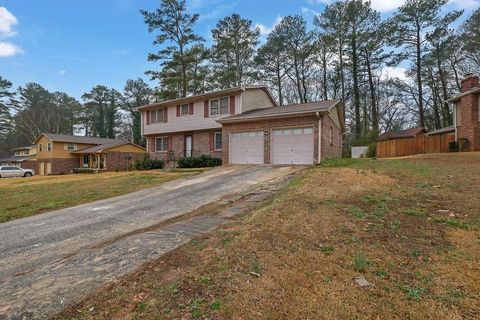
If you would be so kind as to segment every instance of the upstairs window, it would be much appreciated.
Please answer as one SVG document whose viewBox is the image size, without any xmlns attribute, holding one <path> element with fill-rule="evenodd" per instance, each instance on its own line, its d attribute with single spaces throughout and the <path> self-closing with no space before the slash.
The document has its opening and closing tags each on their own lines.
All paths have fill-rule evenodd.
<svg viewBox="0 0 480 320">
<path fill-rule="evenodd" d="M 43 144 L 38 144 L 38 151 L 41 152 L 43 151 Z"/>
<path fill-rule="evenodd" d="M 71 143 L 68 143 L 64 144 L 64 150 L 71 151 L 75 151 L 77 149 L 76 144 Z"/>
<path fill-rule="evenodd" d="M 150 123 L 152 124 L 163 123 L 164 121 L 164 112 L 165 112 L 164 108 L 160 109 L 150 110 Z"/>
<path fill-rule="evenodd" d="M 181 116 L 189 115 L 190 113 L 190 109 L 189 104 L 183 104 L 182 106 L 181 104 L 180 110 L 181 112 L 180 111 Z"/>
<path fill-rule="evenodd" d="M 48 143 L 47 146 L 47 151 L 52 151 L 52 143 Z"/>
<path fill-rule="evenodd" d="M 225 115 L 229 114 L 229 97 L 224 97 L 222 98 L 210 100 L 210 115 L 213 116 Z"/>
</svg>

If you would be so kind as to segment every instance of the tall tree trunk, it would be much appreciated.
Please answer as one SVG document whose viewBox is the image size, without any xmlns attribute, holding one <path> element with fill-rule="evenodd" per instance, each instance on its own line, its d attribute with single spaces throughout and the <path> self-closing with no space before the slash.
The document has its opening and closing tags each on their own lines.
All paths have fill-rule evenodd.
<svg viewBox="0 0 480 320">
<path fill-rule="evenodd" d="M 328 100 L 328 93 L 327 78 L 328 74 L 327 73 L 327 60 L 325 51 L 324 50 L 322 57 L 323 78 L 323 96 L 324 100 Z"/>
<path fill-rule="evenodd" d="M 281 72 L 280 70 L 281 66 L 280 63 L 277 63 L 276 69 L 277 83 L 277 89 L 278 93 L 279 101 L 280 106 L 283 106 L 283 101 L 282 82 Z"/>
<path fill-rule="evenodd" d="M 358 83 L 358 62 L 356 36 L 356 31 L 354 27 L 352 34 L 351 42 L 352 48 L 352 70 L 353 84 L 354 102 L 355 124 L 355 138 L 360 139 L 362 132 L 361 124 L 360 103 L 360 97 Z"/>
<path fill-rule="evenodd" d="M 422 85 L 421 66 L 422 68 L 421 59 L 421 36 L 420 31 L 421 33 L 420 27 L 417 27 L 417 31 L 416 52 L 416 69 L 417 77 L 418 93 L 419 97 L 418 99 L 419 119 L 419 123 L 421 127 L 424 127 L 425 125 L 424 107 L 423 100 L 423 89 Z"/>
<path fill-rule="evenodd" d="M 440 57 L 440 48 L 441 47 L 437 46 L 437 66 L 442 87 L 442 91 L 443 97 L 442 96 L 443 104 L 443 113 L 442 111 L 443 117 L 443 126 L 445 127 L 451 124 L 453 120 L 450 113 L 449 104 L 450 103 L 446 102 L 448 99 L 448 92 L 447 85 Z"/>
<path fill-rule="evenodd" d="M 368 78 L 370 93 L 371 107 L 372 125 L 373 137 L 377 138 L 379 131 L 379 125 L 378 112 L 377 101 L 374 82 L 373 77 L 371 65 L 368 53 L 365 56 L 366 60 L 365 60 L 367 68 Z"/>
<path fill-rule="evenodd" d="M 302 91 L 300 79 L 300 74 L 297 57 L 295 57 L 294 59 L 294 63 L 296 82 L 297 90 L 300 101 L 300 103 L 304 103 Z"/>
</svg>

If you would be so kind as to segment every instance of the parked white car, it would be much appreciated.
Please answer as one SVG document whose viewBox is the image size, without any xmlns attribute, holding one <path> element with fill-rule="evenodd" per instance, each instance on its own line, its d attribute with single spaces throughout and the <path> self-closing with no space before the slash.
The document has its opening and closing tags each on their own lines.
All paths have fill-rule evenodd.
<svg viewBox="0 0 480 320">
<path fill-rule="evenodd" d="M 0 166 L 0 178 L 15 177 L 30 177 L 34 175 L 35 175 L 35 171 L 31 169 L 23 169 L 18 167 L 10 166 Z"/>
</svg>

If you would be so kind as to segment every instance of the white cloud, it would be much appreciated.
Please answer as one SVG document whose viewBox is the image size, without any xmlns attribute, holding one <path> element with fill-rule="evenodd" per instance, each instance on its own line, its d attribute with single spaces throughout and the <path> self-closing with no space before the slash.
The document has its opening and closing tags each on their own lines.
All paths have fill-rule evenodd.
<svg viewBox="0 0 480 320">
<path fill-rule="evenodd" d="M 15 35 L 15 33 L 12 29 L 18 22 L 17 18 L 4 7 L 0 7 L 0 37 L 10 37 L 14 35 Z"/>
<path fill-rule="evenodd" d="M 371 0 L 371 4 L 374 9 L 378 11 L 383 13 L 393 11 L 400 7 L 401 6 L 407 1 L 405 0 Z M 314 5 L 320 4 L 327 5 L 331 4 L 335 1 L 331 0 L 309 0 L 305 1 L 309 4 Z M 478 1 L 476 0 L 450 0 L 453 1 L 460 2 L 467 1 L 465 2 L 474 1 Z M 303 9 L 302 7 L 302 11 L 303 13 Z M 363 0 L 366 1 L 368 0 Z"/>
<path fill-rule="evenodd" d="M 380 12 L 388 12 L 396 10 L 406 2 L 406 0 L 371 0 L 372 7 L 376 10 Z"/>
<path fill-rule="evenodd" d="M 275 27 L 282 21 L 283 17 L 279 16 L 278 15 L 273 25 L 270 27 L 265 26 L 264 24 L 256 23 L 255 28 L 259 28 L 261 36 L 268 36 L 269 33 L 272 32 Z"/>
<path fill-rule="evenodd" d="M 60 69 L 62 70 L 59 70 L 58 74 L 61 78 L 63 76 L 68 72 L 64 69 Z"/>
<path fill-rule="evenodd" d="M 3 40 L 3 39 L 11 37 L 17 34 L 12 28 L 19 23 L 16 17 L 4 7 L 0 7 L 0 57 L 10 57 L 23 52 L 22 48 L 8 41 Z"/>
<path fill-rule="evenodd" d="M 406 81 L 407 79 L 407 74 L 406 76 L 407 69 L 402 67 L 385 67 L 382 71 L 382 79 L 386 79 L 397 78 L 401 80 Z"/>
<path fill-rule="evenodd" d="M 313 14 L 311 15 L 316 16 L 320 14 L 320 12 L 318 12 L 312 9 L 304 7 L 301 7 L 301 12 L 304 14 Z"/>
<path fill-rule="evenodd" d="M 480 7 L 480 1 L 478 0 L 451 0 L 447 3 L 450 5 L 453 5 L 461 9 L 471 10 L 478 9 L 476 8 Z"/>
<path fill-rule="evenodd" d="M 13 56 L 20 53 L 23 53 L 23 50 L 19 47 L 12 43 L 4 41 L 0 41 L 0 57 L 8 57 Z"/>
</svg>

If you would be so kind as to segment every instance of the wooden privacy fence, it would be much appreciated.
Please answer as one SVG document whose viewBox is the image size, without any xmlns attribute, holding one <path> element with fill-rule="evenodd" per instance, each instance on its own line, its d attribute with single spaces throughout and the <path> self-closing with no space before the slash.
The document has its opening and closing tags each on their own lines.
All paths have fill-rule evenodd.
<svg viewBox="0 0 480 320">
<path fill-rule="evenodd" d="M 377 142 L 376 154 L 378 158 L 399 157 L 427 153 L 434 153 L 449 152 L 449 142 L 455 141 L 455 135 L 443 135 L 425 136 L 418 136 L 414 138 L 410 138 L 391 140 Z"/>
</svg>

